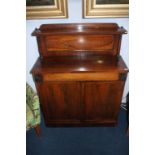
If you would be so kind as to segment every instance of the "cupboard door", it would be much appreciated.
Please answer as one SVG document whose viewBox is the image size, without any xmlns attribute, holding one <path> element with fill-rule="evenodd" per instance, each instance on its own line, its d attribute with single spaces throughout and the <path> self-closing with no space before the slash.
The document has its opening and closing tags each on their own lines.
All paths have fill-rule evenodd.
<svg viewBox="0 0 155 155">
<path fill-rule="evenodd" d="M 116 121 L 121 101 L 122 94 L 124 85 L 124 82 L 118 81 L 114 81 L 116 82 L 89 82 L 83 83 L 84 98 L 83 102 L 84 108 L 84 120 L 87 121 L 100 121 L 104 123 L 105 122 Z"/>
<path fill-rule="evenodd" d="M 42 83 L 39 89 L 42 100 L 42 106 L 43 112 L 46 118 L 47 123 L 48 122 L 53 121 L 63 121 L 67 123 L 67 121 L 78 120 L 80 119 L 80 99 L 81 95 L 80 92 L 81 88 L 80 87 L 80 83 L 76 82 L 46 82 Z"/>
</svg>

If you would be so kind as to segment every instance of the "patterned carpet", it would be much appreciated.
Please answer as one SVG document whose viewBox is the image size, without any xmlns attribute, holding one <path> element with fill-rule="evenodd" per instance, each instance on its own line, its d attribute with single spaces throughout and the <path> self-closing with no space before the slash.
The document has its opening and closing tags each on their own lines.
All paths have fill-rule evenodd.
<svg viewBox="0 0 155 155">
<path fill-rule="evenodd" d="M 126 118 L 126 111 L 122 109 L 121 108 L 119 118 L 119 122 L 117 127 L 96 127 L 90 128 L 86 127 L 82 128 L 46 128 L 42 119 L 42 123 L 41 121 L 42 134 L 41 138 L 38 138 L 35 134 L 34 130 L 33 129 L 27 132 L 26 139 L 27 137 L 26 145 L 27 155 L 128 155 L 129 153 L 129 138 L 126 134 L 126 129 L 127 125 Z"/>
</svg>

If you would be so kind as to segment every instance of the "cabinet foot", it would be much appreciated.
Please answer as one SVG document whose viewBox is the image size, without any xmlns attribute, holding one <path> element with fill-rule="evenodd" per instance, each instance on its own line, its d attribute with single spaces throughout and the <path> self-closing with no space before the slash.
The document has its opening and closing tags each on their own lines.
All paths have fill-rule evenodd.
<svg viewBox="0 0 155 155">
<path fill-rule="evenodd" d="M 38 126 L 34 126 L 36 127 L 34 128 L 37 136 L 40 137 L 41 135 L 41 130 L 40 125 L 36 125 Z"/>
</svg>

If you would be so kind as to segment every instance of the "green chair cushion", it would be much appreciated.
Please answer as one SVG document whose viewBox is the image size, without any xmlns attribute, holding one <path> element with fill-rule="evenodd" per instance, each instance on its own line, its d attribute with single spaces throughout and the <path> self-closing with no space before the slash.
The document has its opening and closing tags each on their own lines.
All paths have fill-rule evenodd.
<svg viewBox="0 0 155 155">
<path fill-rule="evenodd" d="M 26 83 L 26 130 L 30 130 L 29 129 L 34 127 L 39 124 L 40 124 L 40 108 L 39 99 L 37 95 L 29 84 Z"/>
</svg>

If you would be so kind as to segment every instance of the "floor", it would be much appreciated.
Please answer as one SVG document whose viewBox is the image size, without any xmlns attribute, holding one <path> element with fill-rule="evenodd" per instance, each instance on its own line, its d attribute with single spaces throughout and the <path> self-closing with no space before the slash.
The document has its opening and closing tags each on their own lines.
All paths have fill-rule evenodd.
<svg viewBox="0 0 155 155">
<path fill-rule="evenodd" d="M 45 127 L 43 119 L 41 123 L 42 133 L 42 135 L 39 139 L 36 135 L 33 129 L 27 132 L 26 139 L 26 154 L 29 155 L 83 155 L 128 155 L 129 153 L 129 138 L 126 134 L 126 128 L 127 124 L 126 119 L 126 111 L 122 109 L 121 108 L 119 117 L 118 126 L 116 127 L 95 127 L 91 128 L 86 127 L 80 128 L 49 128 Z"/>
</svg>

